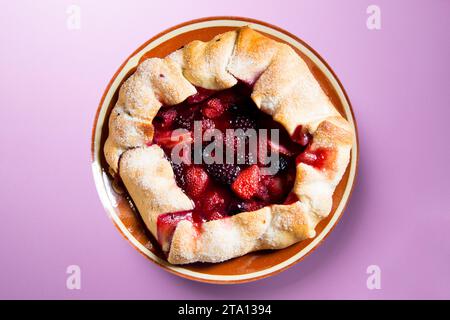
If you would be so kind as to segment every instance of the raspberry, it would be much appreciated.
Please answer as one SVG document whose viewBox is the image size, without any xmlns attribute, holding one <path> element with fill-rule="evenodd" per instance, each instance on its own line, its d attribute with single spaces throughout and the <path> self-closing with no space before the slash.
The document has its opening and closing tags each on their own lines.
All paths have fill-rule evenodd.
<svg viewBox="0 0 450 320">
<path fill-rule="evenodd" d="M 259 186 L 259 182 L 260 176 L 259 167 L 256 165 L 252 165 L 241 172 L 233 183 L 231 187 L 234 192 L 241 198 L 245 200 L 249 200 L 257 193 Z"/>
<path fill-rule="evenodd" d="M 213 163 L 211 164 L 205 164 L 205 168 L 207 173 L 215 180 L 225 185 L 231 185 L 238 175 L 240 171 L 240 167 L 233 164 L 228 164 L 224 163 L 224 164 Z"/>
<path fill-rule="evenodd" d="M 189 195 L 193 197 L 197 197 L 201 195 L 205 190 L 209 181 L 208 175 L 203 168 L 196 166 L 188 166 L 185 171 L 185 182 L 186 188 L 185 186 L 186 191 Z"/>
<path fill-rule="evenodd" d="M 206 104 L 202 109 L 202 114 L 206 117 L 211 119 L 216 118 L 222 115 L 225 110 L 225 107 L 223 103 L 217 98 L 213 98 L 209 100 L 208 100 Z"/>
</svg>

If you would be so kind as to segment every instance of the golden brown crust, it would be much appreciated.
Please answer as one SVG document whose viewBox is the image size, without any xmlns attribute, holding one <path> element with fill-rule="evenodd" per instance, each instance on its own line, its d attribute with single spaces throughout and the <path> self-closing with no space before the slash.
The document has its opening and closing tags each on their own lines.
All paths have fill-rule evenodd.
<svg viewBox="0 0 450 320">
<path fill-rule="evenodd" d="M 237 81 L 227 70 L 227 66 L 230 58 L 233 52 L 237 33 L 235 30 L 218 35 L 208 42 L 194 41 L 188 44 L 181 49 L 176 51 L 167 57 L 179 64 L 183 70 L 183 74 L 192 84 L 206 89 L 219 90 L 229 88 L 235 85 Z"/>
<path fill-rule="evenodd" d="M 136 205 L 146 225 L 155 237 L 157 237 L 157 219 L 160 213 L 171 212 L 190 210 L 194 207 L 192 202 L 182 190 L 176 184 L 173 171 L 169 162 L 165 157 L 163 150 L 157 144 L 150 147 L 130 149 L 123 154 L 120 160 L 120 175 L 124 184 Z M 162 249 L 167 251 L 169 244 L 164 244 Z"/>
<path fill-rule="evenodd" d="M 274 41 L 247 27 L 216 36 L 209 42 L 195 41 L 176 51 L 164 59 L 151 58 L 138 65 L 137 71 L 121 86 L 118 101 L 110 116 L 109 135 L 104 147 L 106 159 L 113 171 L 117 172 L 120 159 L 120 176 L 150 231 L 157 237 L 156 221 L 160 214 L 193 209 L 193 203 L 176 184 L 170 164 L 158 146 L 146 146 L 154 135 L 151 122 L 161 106 L 177 104 L 196 92 L 194 85 L 209 89 L 219 90 L 231 87 L 239 80 L 254 84 L 252 99 L 258 107 L 278 121 L 292 134 L 299 125 L 314 137 L 309 151 L 324 149 L 328 152 L 324 165 L 320 169 L 302 162 L 298 164 L 293 191 L 300 200 L 290 205 L 272 205 L 253 212 L 244 212 L 226 219 L 210 221 L 203 224 L 200 229 L 187 220 L 178 223 L 171 243 L 163 243 L 163 250 L 167 252 L 169 263 L 180 264 L 199 261 L 208 262 L 219 262 L 257 250 L 283 248 L 304 239 L 314 237 L 316 224 L 330 213 L 332 202 L 332 195 L 348 164 L 354 137 L 353 130 L 347 122 L 336 110 L 305 63 L 291 47 Z"/>
<path fill-rule="evenodd" d="M 303 163 L 297 165 L 296 179 L 293 190 L 301 201 L 307 205 L 312 213 L 322 218 L 328 215 L 332 206 L 332 196 L 335 189 L 342 177 L 346 169 L 350 156 L 350 150 L 353 143 L 353 134 L 347 122 L 340 116 L 335 116 L 322 121 L 313 135 L 313 141 L 310 147 L 311 151 L 321 148 L 326 150 L 327 154 L 325 162 L 321 168 L 316 168 L 310 165 Z"/>
<path fill-rule="evenodd" d="M 196 93 L 195 87 L 187 80 L 183 77 L 181 67 L 169 59 L 150 58 L 141 63 L 137 68 L 136 72 L 127 79 L 120 88 L 118 100 L 110 115 L 109 126 L 109 135 L 104 147 L 105 157 L 112 170 L 116 173 L 117 171 L 120 153 L 130 148 L 137 147 L 143 147 L 147 143 L 152 141 L 153 133 L 152 121 L 160 108 L 163 104 L 170 105 L 178 104 L 184 100 L 189 96 Z"/>
<path fill-rule="evenodd" d="M 280 46 L 278 42 L 268 38 L 248 27 L 244 27 L 240 29 L 236 42 L 234 51 L 227 68 L 228 71 L 237 79 L 250 83 L 254 83 L 270 64 L 274 55 L 276 54 Z"/>
<path fill-rule="evenodd" d="M 174 264 L 184 264 L 198 261 L 207 262 L 219 262 L 257 250 L 268 249 L 280 249 L 315 235 L 314 229 L 317 222 L 314 216 L 309 215 L 304 209 L 304 205 L 300 202 L 296 202 L 290 205 L 276 205 L 268 206 L 253 212 L 244 212 L 226 219 L 215 220 L 204 223 L 199 231 L 190 221 L 181 221 L 174 235 L 168 257 L 168 261 Z"/>
<path fill-rule="evenodd" d="M 293 88 L 301 80 L 301 75 L 309 70 L 305 62 L 301 59 L 299 57 L 291 47 L 283 44 L 279 44 L 278 49 L 267 69 L 263 72 L 256 82 L 251 96 L 256 105 L 263 111 L 273 116 L 276 112 L 279 102 L 285 97 L 289 98 Z"/>
</svg>

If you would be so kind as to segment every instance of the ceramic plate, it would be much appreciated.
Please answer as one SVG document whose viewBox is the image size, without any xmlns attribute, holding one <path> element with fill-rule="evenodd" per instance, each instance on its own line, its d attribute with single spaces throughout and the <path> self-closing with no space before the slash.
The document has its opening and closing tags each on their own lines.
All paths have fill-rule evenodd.
<svg viewBox="0 0 450 320">
<path fill-rule="evenodd" d="M 320 222 L 316 228 L 316 238 L 306 240 L 281 250 L 254 252 L 241 257 L 217 264 L 194 264 L 182 266 L 171 265 L 165 259 L 155 239 L 146 229 L 144 224 L 125 191 L 118 188 L 108 173 L 108 167 L 103 155 L 103 145 L 107 137 L 109 114 L 117 99 L 119 87 L 135 69 L 139 62 L 149 57 L 163 57 L 193 40 L 209 40 L 216 35 L 246 25 L 272 38 L 290 45 L 305 59 L 314 75 L 335 106 L 348 121 L 356 132 L 356 125 L 349 100 L 341 84 L 331 69 L 317 53 L 303 41 L 288 32 L 267 23 L 247 18 L 229 17 L 212 17 L 187 22 L 164 31 L 143 44 L 124 62 L 108 84 L 98 108 L 93 129 L 92 144 L 92 168 L 97 190 L 107 212 L 117 228 L 133 247 L 151 261 L 168 271 L 180 276 L 197 281 L 217 283 L 236 283 L 252 281 L 276 274 L 298 262 L 317 247 L 320 243 L 331 231 L 342 215 L 353 186 L 357 167 L 358 149 L 357 141 L 352 149 L 350 163 L 333 196 L 333 207 L 329 216 Z"/>
</svg>

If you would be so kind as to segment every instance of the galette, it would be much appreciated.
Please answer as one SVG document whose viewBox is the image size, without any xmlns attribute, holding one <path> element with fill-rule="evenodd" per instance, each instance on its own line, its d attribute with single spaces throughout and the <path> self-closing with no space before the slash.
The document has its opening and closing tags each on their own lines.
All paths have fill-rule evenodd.
<svg viewBox="0 0 450 320">
<path fill-rule="evenodd" d="M 278 42 L 248 27 L 243 27 L 216 36 L 208 42 L 194 41 L 173 52 L 164 58 L 149 58 L 140 63 L 133 74 L 121 85 L 117 101 L 109 117 L 109 134 L 104 146 L 104 152 L 111 173 L 121 180 L 148 229 L 157 240 L 170 263 L 183 264 L 198 262 L 220 262 L 262 249 L 281 249 L 316 235 L 315 226 L 331 212 L 332 196 L 347 167 L 354 138 L 353 129 L 336 109 L 304 61 L 289 45 Z"/>
</svg>

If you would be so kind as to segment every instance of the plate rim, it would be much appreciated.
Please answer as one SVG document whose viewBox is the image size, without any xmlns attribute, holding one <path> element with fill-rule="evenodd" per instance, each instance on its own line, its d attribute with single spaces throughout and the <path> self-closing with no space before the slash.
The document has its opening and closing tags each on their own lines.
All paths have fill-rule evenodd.
<svg viewBox="0 0 450 320">
<path fill-rule="evenodd" d="M 333 70 L 317 51 L 312 48 L 305 42 L 293 34 L 279 27 L 263 21 L 251 18 L 235 16 L 213 16 L 185 21 L 160 32 L 142 44 L 127 57 L 114 74 L 108 83 L 103 93 L 95 115 L 92 131 L 91 144 L 91 164 L 96 188 L 104 209 L 121 235 L 142 255 L 163 269 L 178 276 L 195 281 L 218 284 L 235 284 L 255 281 L 278 274 L 303 260 L 307 256 L 317 249 L 333 230 L 340 220 L 347 206 L 352 194 L 357 176 L 359 159 L 359 141 L 357 123 L 349 97 L 343 85 Z M 212 275 L 187 269 L 182 266 L 175 266 L 158 257 L 145 247 L 132 236 L 116 214 L 106 191 L 106 186 L 103 182 L 105 173 L 102 169 L 98 158 L 98 151 L 101 147 L 100 142 L 101 132 L 106 119 L 102 118 L 100 123 L 100 115 L 104 109 L 106 99 L 118 77 L 124 71 L 129 72 L 124 68 L 134 60 L 139 61 L 140 57 L 146 53 L 154 43 L 166 37 L 169 39 L 175 35 L 167 36 L 174 32 L 182 30 L 190 26 L 198 26 L 185 31 L 191 31 L 201 28 L 203 23 L 205 27 L 253 25 L 261 31 L 267 31 L 271 34 L 276 33 L 307 55 L 325 75 L 336 91 L 343 106 L 355 133 L 355 139 L 351 153 L 352 157 L 349 165 L 350 175 L 344 190 L 343 196 L 332 218 L 320 233 L 316 235 L 314 240 L 307 246 L 289 258 L 269 268 L 247 274 L 235 275 Z M 309 50 L 312 56 L 293 43 L 290 41 L 296 42 L 301 45 L 304 49 Z M 214 25 L 205 25 L 216 22 Z"/>
</svg>

